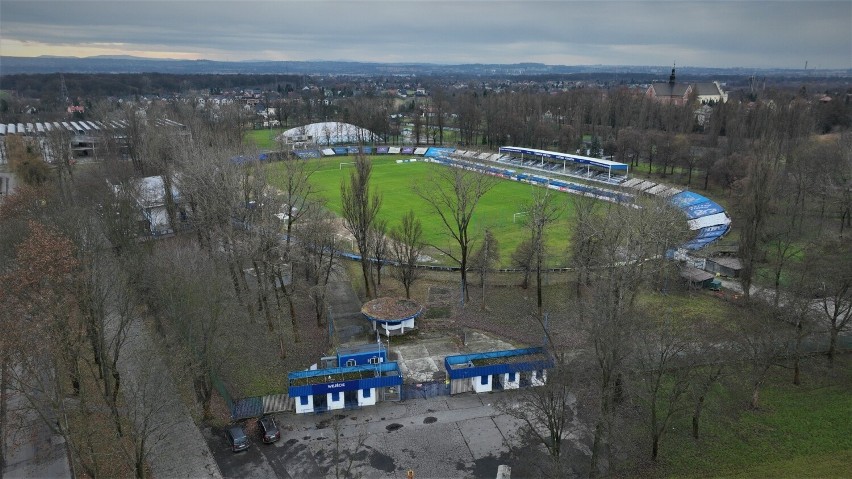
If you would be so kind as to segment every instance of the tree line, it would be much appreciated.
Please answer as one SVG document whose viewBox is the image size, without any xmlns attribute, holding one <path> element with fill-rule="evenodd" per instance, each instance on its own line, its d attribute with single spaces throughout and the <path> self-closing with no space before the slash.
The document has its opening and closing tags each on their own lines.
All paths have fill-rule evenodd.
<svg viewBox="0 0 852 479">
<path fill-rule="evenodd" d="M 182 102 L 153 105 L 142 116 L 136 108 L 102 103 L 92 109 L 102 119 L 121 119 L 128 124 L 123 140 L 101 131 L 93 163 L 74 164 L 67 134 L 52 131 L 40 144 L 25 138 L 7 138 L 8 159 L 26 185 L 0 205 L 5 232 L 0 247 L 3 312 L 3 386 L 21 393 L 69 444 L 74 464 L 93 476 L 108 475 L 95 435 L 111 437 L 127 471 L 144 478 L 150 450 L 164 432 L 143 419 L 162 404 L 154 400 L 131 401 L 145 385 L 120 373 L 129 335 L 141 317 L 148 317 L 190 386 L 201 417 L 209 418 L 219 374 L 234 354 L 228 347 L 228 328 L 262 323 L 283 357 L 300 347 L 321 348 L 334 340 L 326 335 L 328 286 L 340 271 L 340 222 L 327 211 L 311 183 L 312 163 L 293 160 L 283 162 L 275 180 L 242 136 L 251 116 L 238 106 L 213 109 Z M 631 164 L 658 165 L 657 174 L 670 175 L 682 156 L 709 149 L 706 171 L 730 194 L 745 298 L 740 325 L 685 325 L 670 317 L 649 315 L 639 301 L 646 293 L 662 294 L 679 281 L 677 264 L 666 259 L 667 251 L 689 235 L 682 214 L 664 201 L 641 197 L 637 209 L 574 197 L 570 251 L 548 250 L 550 227 L 565 210 L 552 191 L 537 190 L 526 207 L 525 242 L 509 255 L 524 272 L 521 287 L 536 286 L 536 308 L 518 315 L 542 330 L 557 364 L 546 387 L 529 392 L 526 407 L 511 407 L 549 452 L 541 474 L 563 475 L 567 469 L 561 441 L 582 422 L 589 430 L 589 462 L 580 469 L 587 475 L 609 474 L 646 455 L 635 448 L 647 445 L 649 461 L 656 461 L 671 420 L 691 413 L 694 437 L 699 437 L 704 405 L 721 380 L 733 379 L 748 392 L 750 407 L 760 407 L 760 392 L 769 371 L 782 365 L 794 371 L 791 381 L 800 383 L 805 340 L 828 330 L 827 361 L 834 364 L 839 335 L 848 329 L 852 299 L 849 258 L 851 138 L 847 132 L 820 137 L 815 107 L 793 96 L 784 104 L 718 105 L 702 150 L 692 143 L 693 118 L 687 107 L 661 106 L 627 95 L 605 101 L 584 91 L 557 101 L 531 94 L 478 96 L 468 92 L 444 97 L 447 124 L 457 124 L 459 144 L 485 146 L 515 139 L 530 146 L 554 145 L 548 131 L 595 134 Z M 419 279 L 415 266 L 424 247 L 421 220 L 411 211 L 395 226 L 376 219 L 384 201 L 371 181 L 371 161 L 361 155 L 341 187 L 343 225 L 355 239 L 366 297 L 374 297 L 381 288 L 382 264 L 366 258 L 394 260 L 390 272 L 407 290 Z M 430 181 L 417 189 L 454 243 L 443 252 L 458 265 L 462 299 L 470 304 L 469 274 L 479 272 L 482 290 L 501 250 L 488 231 L 471 231 L 470 218 L 496 179 L 460 168 L 438 168 Z M 162 242 L 140 241 L 137 207 L 141 176 L 161 176 L 169 229 L 181 233 Z M 554 256 L 567 257 L 575 272 L 568 287 L 548 290 L 542 267 Z M 353 99 L 349 113 L 384 119 L 387 110 L 371 109 L 367 100 Z M 549 294 L 559 294 L 571 313 L 548 312 Z M 155 127 L 156 119 L 168 117 L 185 126 L 177 129 Z M 626 425 L 644 430 L 641 442 L 620 433 Z M 547 126 L 541 118 L 555 106 L 557 119 Z M 751 298 L 751 285 L 762 285 L 760 297 Z M 49 166 L 39 159 L 46 150 L 54 162 Z M 436 118 L 427 129 L 442 129 Z"/>
</svg>

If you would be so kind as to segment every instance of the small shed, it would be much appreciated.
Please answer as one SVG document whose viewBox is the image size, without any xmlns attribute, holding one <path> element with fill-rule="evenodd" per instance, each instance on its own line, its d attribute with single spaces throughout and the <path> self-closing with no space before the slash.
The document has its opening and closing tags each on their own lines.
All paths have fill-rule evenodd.
<svg viewBox="0 0 852 479">
<path fill-rule="evenodd" d="M 728 277 L 738 277 L 742 268 L 742 263 L 739 258 L 731 257 L 717 257 L 713 258 L 707 258 L 705 265 L 705 270 Z"/>
<path fill-rule="evenodd" d="M 681 270 L 680 276 L 689 282 L 693 286 L 699 288 L 707 288 L 711 287 L 711 284 L 715 277 L 712 273 L 688 265 L 684 265 Z"/>
<path fill-rule="evenodd" d="M 552 368 L 554 364 L 548 353 L 541 347 L 486 352 L 449 356 L 445 357 L 445 365 L 451 384 L 451 394 L 472 391 L 479 393 L 484 392 L 489 392 L 495 389 L 515 389 L 526 386 L 540 386 L 546 383 L 546 370 Z"/>
<path fill-rule="evenodd" d="M 373 343 L 341 348 L 337 349 L 337 362 L 338 366 L 348 367 L 367 364 L 380 364 L 388 361 L 386 348 L 380 343 L 371 344 Z"/>
</svg>

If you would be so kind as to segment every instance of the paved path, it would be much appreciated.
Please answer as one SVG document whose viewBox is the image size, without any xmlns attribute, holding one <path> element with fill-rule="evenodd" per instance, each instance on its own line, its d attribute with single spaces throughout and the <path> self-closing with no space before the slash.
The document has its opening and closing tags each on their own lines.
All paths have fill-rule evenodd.
<svg viewBox="0 0 852 479">
<path fill-rule="evenodd" d="M 122 377 L 122 389 L 128 404 L 129 413 L 136 423 L 146 423 L 143 427 L 148 433 L 148 442 L 153 445 L 148 458 L 154 478 L 222 478 L 221 472 L 188 409 L 181 400 L 171 374 L 149 332 L 141 320 L 137 320 L 131 325 L 118 366 Z"/>
<path fill-rule="evenodd" d="M 67 449 L 62 436 L 55 435 L 36 412 L 28 406 L 27 400 L 23 395 L 7 389 L 7 416 L 0 419 L 4 422 L 3 429 L 5 437 L 0 439 L 4 441 L 4 451 L 7 455 L 5 470 L 0 474 L 4 479 L 41 477 L 60 478 L 72 478 Z"/>
<path fill-rule="evenodd" d="M 828 350 L 828 337 L 830 326 L 827 321 L 822 300 L 815 299 L 809 304 L 813 315 L 817 319 L 809 338 L 804 341 L 805 350 L 812 352 L 824 352 Z M 751 297 L 773 304 L 775 299 L 775 293 L 773 289 L 751 285 L 750 290 Z M 846 329 L 838 333 L 837 350 L 852 350 L 852 330 Z M 742 294 L 744 289 L 739 281 L 726 278 L 719 278 L 722 285 L 726 289 Z M 782 294 L 779 303 L 782 309 L 789 299 Z M 834 307 L 829 301 L 829 308 Z"/>
<path fill-rule="evenodd" d="M 327 300 L 329 309 L 333 318 L 335 330 L 340 344 L 364 344 L 364 334 L 368 331 L 369 323 L 361 313 L 362 302 L 352 288 L 351 282 L 342 268 L 336 268 L 331 280 L 328 285 Z"/>
</svg>

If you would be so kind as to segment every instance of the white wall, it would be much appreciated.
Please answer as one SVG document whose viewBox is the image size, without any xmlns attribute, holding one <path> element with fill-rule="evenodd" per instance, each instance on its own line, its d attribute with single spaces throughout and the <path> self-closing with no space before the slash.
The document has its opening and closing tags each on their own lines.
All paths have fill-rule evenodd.
<svg viewBox="0 0 852 479">
<path fill-rule="evenodd" d="M 364 397 L 364 390 L 358 389 L 358 406 L 370 406 L 376 404 L 376 397 L 377 395 L 376 388 L 370 388 L 370 397 Z"/>
<path fill-rule="evenodd" d="M 345 395 L 343 391 L 338 391 L 338 401 L 333 401 L 333 393 L 327 393 L 327 398 L 328 410 L 344 409 L 345 405 Z"/>
<path fill-rule="evenodd" d="M 541 377 L 540 379 L 536 377 L 536 373 L 534 372 L 532 373 L 531 380 L 531 385 L 534 386 L 543 386 L 546 382 L 546 374 L 547 374 L 546 370 L 542 370 L 544 371 L 541 371 Z"/>
<path fill-rule="evenodd" d="M 301 405 L 301 398 L 296 396 L 295 400 L 296 412 L 297 414 L 302 413 L 311 413 L 314 411 L 313 394 L 308 396 L 308 403 L 305 405 Z"/>
<path fill-rule="evenodd" d="M 514 381 L 509 381 L 510 374 L 505 372 L 502 376 L 502 384 L 504 389 L 518 389 L 520 386 L 520 373 L 515 373 Z"/>
<path fill-rule="evenodd" d="M 482 380 L 483 376 L 478 376 L 471 379 L 474 391 L 478 393 L 488 392 L 492 391 L 492 379 L 491 375 L 487 375 L 489 376 L 484 376 L 486 379 L 486 383 L 482 385 Z"/>
</svg>

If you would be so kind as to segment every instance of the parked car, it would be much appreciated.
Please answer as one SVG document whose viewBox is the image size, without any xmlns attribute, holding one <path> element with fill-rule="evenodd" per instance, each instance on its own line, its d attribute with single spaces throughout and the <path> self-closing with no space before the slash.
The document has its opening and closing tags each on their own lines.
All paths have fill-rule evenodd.
<svg viewBox="0 0 852 479">
<path fill-rule="evenodd" d="M 276 441 L 280 439 L 280 430 L 273 416 L 262 416 L 258 421 L 260 431 L 261 431 L 263 442 L 268 444 Z"/>
<path fill-rule="evenodd" d="M 228 428 L 225 432 L 225 436 L 233 452 L 239 452 L 248 449 L 249 445 L 249 441 L 247 436 L 241 427 L 236 425 Z"/>
</svg>

